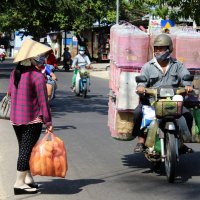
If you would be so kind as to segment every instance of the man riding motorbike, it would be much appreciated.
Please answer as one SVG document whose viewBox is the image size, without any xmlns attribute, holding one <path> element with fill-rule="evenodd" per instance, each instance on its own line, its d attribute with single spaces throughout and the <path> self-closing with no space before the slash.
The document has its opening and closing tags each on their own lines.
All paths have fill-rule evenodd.
<svg viewBox="0 0 200 200">
<path fill-rule="evenodd" d="M 85 53 L 85 49 L 86 51 L 85 47 L 81 46 L 79 48 L 79 53 L 74 57 L 72 65 L 72 68 L 74 68 L 74 73 L 72 79 L 72 84 L 71 88 L 74 92 L 75 89 L 76 77 L 79 69 L 82 68 L 91 68 L 91 62 L 89 58 Z"/>
<path fill-rule="evenodd" d="M 187 74 L 190 74 L 184 65 L 175 59 L 170 56 L 173 50 L 173 44 L 171 39 L 169 35 L 165 34 L 159 34 L 155 39 L 153 44 L 154 50 L 154 58 L 148 62 L 143 66 L 141 71 L 141 75 L 145 76 L 148 82 L 143 83 L 139 83 L 136 89 L 136 93 L 140 95 L 140 103 L 134 111 L 134 125 L 133 135 L 138 137 L 138 142 L 135 148 L 134 147 L 134 152 L 143 152 L 145 148 L 145 137 L 144 132 L 140 129 L 140 125 L 142 121 L 142 105 L 150 105 L 151 99 L 145 98 L 145 88 L 151 87 L 158 88 L 161 86 L 168 86 L 177 87 L 184 86 L 187 92 L 191 92 L 193 90 L 192 83 L 187 81 L 182 81 L 182 77 Z M 191 132 L 193 118 L 191 113 L 184 107 L 183 110 L 183 117 L 186 119 L 188 128 Z M 192 152 L 192 150 L 184 145 L 182 145 L 181 150 L 183 153 L 188 152 Z M 182 127 L 181 123 L 179 127 Z"/>
</svg>

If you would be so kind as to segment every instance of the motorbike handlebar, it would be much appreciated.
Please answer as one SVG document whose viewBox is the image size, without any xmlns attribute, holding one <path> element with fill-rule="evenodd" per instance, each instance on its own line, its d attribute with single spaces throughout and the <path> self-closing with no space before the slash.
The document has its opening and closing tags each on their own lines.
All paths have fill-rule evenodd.
<svg viewBox="0 0 200 200">
<path fill-rule="evenodd" d="M 155 96 L 156 94 L 157 96 L 158 90 L 159 89 L 154 88 L 145 88 L 145 93 L 151 95 Z"/>
<path fill-rule="evenodd" d="M 174 88 L 176 94 L 178 95 L 185 94 L 185 93 L 189 94 L 190 95 L 199 95 L 200 93 L 200 91 L 196 89 L 194 89 L 190 92 L 188 93 L 187 92 L 185 88 L 181 87 L 182 88 Z M 154 96 L 158 94 L 158 88 L 145 88 L 145 93 L 150 95 Z"/>
<path fill-rule="evenodd" d="M 93 69 L 93 67 L 91 66 L 85 66 L 86 69 Z M 80 69 L 82 67 L 78 66 L 75 66 L 76 69 Z"/>
</svg>

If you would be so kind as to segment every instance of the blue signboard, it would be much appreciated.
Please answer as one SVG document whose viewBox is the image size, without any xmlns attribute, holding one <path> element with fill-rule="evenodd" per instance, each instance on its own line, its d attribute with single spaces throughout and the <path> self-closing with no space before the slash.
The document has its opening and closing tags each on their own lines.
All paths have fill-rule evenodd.
<svg viewBox="0 0 200 200">
<path fill-rule="evenodd" d="M 161 20 L 161 27 L 163 28 L 167 28 L 174 27 L 175 24 L 174 21 L 170 20 Z"/>
</svg>

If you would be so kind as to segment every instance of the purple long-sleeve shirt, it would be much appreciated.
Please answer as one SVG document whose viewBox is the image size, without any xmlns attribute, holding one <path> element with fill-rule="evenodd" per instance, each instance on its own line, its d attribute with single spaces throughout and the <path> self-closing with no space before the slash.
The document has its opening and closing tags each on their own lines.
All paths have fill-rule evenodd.
<svg viewBox="0 0 200 200">
<path fill-rule="evenodd" d="M 13 123 L 18 125 L 27 124 L 32 121 L 36 119 L 37 117 L 41 117 L 42 120 L 46 126 L 52 125 L 52 121 L 50 111 L 47 95 L 47 92 L 45 79 L 41 72 L 39 72 L 35 67 L 31 67 L 21 73 L 21 77 L 17 90 L 14 84 L 14 70 L 11 72 L 9 86 L 8 91 L 11 96 L 11 108 L 10 119 Z"/>
</svg>

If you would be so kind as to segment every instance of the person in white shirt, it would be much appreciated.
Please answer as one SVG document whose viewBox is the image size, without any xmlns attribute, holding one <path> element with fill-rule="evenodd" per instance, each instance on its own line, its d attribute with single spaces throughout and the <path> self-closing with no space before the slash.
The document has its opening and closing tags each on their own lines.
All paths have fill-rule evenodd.
<svg viewBox="0 0 200 200">
<path fill-rule="evenodd" d="M 81 46 L 79 48 L 79 53 L 75 56 L 73 60 L 72 67 L 74 69 L 74 73 L 72 79 L 72 84 L 71 89 L 74 90 L 75 88 L 76 77 L 79 69 L 84 68 L 91 68 L 91 62 L 89 58 L 85 53 L 85 47 Z"/>
</svg>

